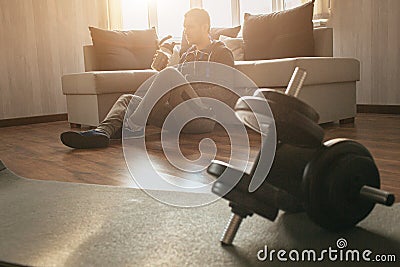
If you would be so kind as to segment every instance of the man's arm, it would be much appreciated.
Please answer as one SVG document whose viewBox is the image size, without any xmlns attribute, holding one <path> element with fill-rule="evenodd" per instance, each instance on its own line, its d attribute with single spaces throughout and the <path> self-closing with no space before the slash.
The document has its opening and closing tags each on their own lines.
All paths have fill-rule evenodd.
<svg viewBox="0 0 400 267">
<path fill-rule="evenodd" d="M 212 61 L 223 64 L 233 67 L 234 65 L 234 60 L 232 52 L 226 47 L 221 47 L 214 51 L 214 54 L 211 59 Z"/>
</svg>

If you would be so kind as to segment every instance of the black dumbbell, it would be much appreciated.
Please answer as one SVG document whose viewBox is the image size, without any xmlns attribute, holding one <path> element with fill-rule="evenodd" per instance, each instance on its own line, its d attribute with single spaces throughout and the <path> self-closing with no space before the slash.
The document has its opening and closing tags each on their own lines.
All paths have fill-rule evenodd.
<svg viewBox="0 0 400 267">
<path fill-rule="evenodd" d="M 211 189 L 214 193 L 230 201 L 233 214 L 221 240 L 222 244 L 231 244 L 243 218 L 256 213 L 274 222 L 280 208 L 285 211 L 294 212 L 305 210 L 311 219 L 320 226 L 332 230 L 339 230 L 351 227 L 355 225 L 369 214 L 377 202 L 389 206 L 395 201 L 393 195 L 379 189 L 380 185 L 379 172 L 369 151 L 362 145 L 354 141 L 346 139 L 336 139 L 323 143 L 323 131 L 317 123 L 318 115 L 311 107 L 294 97 L 271 90 L 262 90 L 257 93 L 262 93 L 270 105 L 272 113 L 275 118 L 278 142 L 273 164 L 262 185 L 255 191 L 250 193 L 248 189 L 255 170 L 259 164 L 263 164 L 257 157 L 250 174 L 244 173 L 238 183 L 234 185 L 227 178 L 217 180 Z M 249 127 L 262 133 L 262 125 L 271 123 L 272 119 L 268 115 L 256 113 L 264 109 L 261 105 L 266 105 L 265 100 L 259 96 L 240 98 L 235 108 L 237 116 Z M 219 161 L 213 161 L 207 171 L 216 177 L 238 175 L 234 167 Z M 299 122 L 305 123 L 309 128 L 305 127 Z M 290 120 L 284 119 L 292 115 Z M 265 149 L 263 143 L 261 150 Z"/>
<path fill-rule="evenodd" d="M 212 188 L 212 192 L 230 201 L 230 205 L 234 214 L 227 228 L 221 241 L 224 244 L 231 244 L 242 219 L 255 213 L 274 222 L 279 210 L 297 212 L 305 210 L 312 221 L 329 230 L 340 230 L 352 227 L 365 218 L 371 211 L 376 203 L 391 206 L 395 200 L 393 195 L 379 189 L 380 185 L 379 172 L 368 150 L 360 144 L 354 141 L 345 139 L 336 139 L 325 142 L 319 149 L 307 149 L 284 144 L 277 150 L 273 165 L 263 184 L 252 194 L 248 190 L 252 174 L 243 174 L 242 178 L 226 195 L 225 193 L 232 185 L 223 181 L 216 181 Z M 226 172 L 239 172 L 232 167 L 220 161 L 215 161 L 208 167 L 208 172 L 218 178 Z M 259 164 L 263 162 L 255 162 L 253 169 Z M 236 211 L 240 209 L 240 214 Z"/>
</svg>

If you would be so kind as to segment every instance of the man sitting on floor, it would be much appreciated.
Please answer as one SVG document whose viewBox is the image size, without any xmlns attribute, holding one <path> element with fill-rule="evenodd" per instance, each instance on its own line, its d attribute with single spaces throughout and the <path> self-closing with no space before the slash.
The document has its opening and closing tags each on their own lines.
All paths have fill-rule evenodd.
<svg viewBox="0 0 400 267">
<path fill-rule="evenodd" d="M 136 112 L 140 112 L 142 108 L 148 106 L 147 104 L 157 98 L 159 92 L 158 87 L 171 81 L 184 85 L 164 95 L 154 108 L 150 115 L 149 122 L 153 125 L 161 127 L 163 122 L 171 110 L 184 101 L 185 98 L 197 98 L 198 94 L 186 80 L 184 76 L 176 68 L 168 67 L 169 57 L 159 49 L 155 55 L 152 67 L 159 71 L 164 70 L 157 75 L 143 98 L 130 94 L 124 94 L 115 103 L 106 117 L 95 130 L 79 132 L 70 131 L 62 133 L 60 137 L 63 144 L 72 148 L 96 148 L 107 147 L 111 137 L 120 136 L 124 118 L 126 112 L 129 104 L 132 100 L 130 107 L 134 107 Z M 181 56 L 179 64 L 192 61 L 210 61 L 225 64 L 232 67 L 234 63 L 232 52 L 220 41 L 211 40 L 209 35 L 210 29 L 210 18 L 208 13 L 203 9 L 194 8 L 190 10 L 185 14 L 184 21 L 184 35 L 191 47 Z M 194 124 L 190 127 L 189 132 L 197 133 L 213 131 L 214 123 L 203 119 L 203 123 L 198 123 Z"/>
</svg>

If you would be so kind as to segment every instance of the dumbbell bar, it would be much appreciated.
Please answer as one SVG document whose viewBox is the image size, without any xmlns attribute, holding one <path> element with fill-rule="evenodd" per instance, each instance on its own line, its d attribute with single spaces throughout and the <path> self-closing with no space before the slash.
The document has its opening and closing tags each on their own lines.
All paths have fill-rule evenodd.
<svg viewBox="0 0 400 267">
<path fill-rule="evenodd" d="M 369 201 L 377 204 L 381 204 L 387 206 L 391 206 L 394 204 L 395 198 L 393 194 L 373 187 L 367 186 L 363 186 L 360 191 L 360 196 L 365 199 Z"/>
</svg>

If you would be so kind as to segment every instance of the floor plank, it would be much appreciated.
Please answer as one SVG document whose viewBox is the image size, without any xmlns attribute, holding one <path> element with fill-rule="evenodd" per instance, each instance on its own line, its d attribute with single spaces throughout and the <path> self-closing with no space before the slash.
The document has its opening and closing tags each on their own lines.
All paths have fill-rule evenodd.
<svg viewBox="0 0 400 267">
<path fill-rule="evenodd" d="M 69 125 L 66 121 L 0 128 L 0 158 L 6 166 L 17 174 L 31 179 L 65 181 L 69 182 L 88 183 L 129 187 L 135 186 L 125 162 L 121 142 L 115 140 L 107 149 L 79 150 L 74 150 L 64 146 L 59 140 L 59 136 L 63 131 L 70 130 Z M 398 202 L 400 198 L 400 115 L 358 114 L 354 124 L 339 125 L 338 123 L 323 125 L 326 133 L 325 139 L 340 138 L 349 138 L 354 139 L 367 147 L 372 154 L 380 171 L 382 188 L 394 192 Z M 163 156 L 158 134 L 152 134 L 146 140 L 146 144 L 149 151 L 154 154 L 154 162 L 161 172 L 171 175 L 176 175 L 174 169 L 168 164 Z M 198 142 L 207 135 L 185 135 L 180 141 L 180 146 L 184 155 L 193 160 L 199 156 Z M 226 132 L 220 129 L 216 133 L 213 139 L 217 144 L 218 150 L 217 159 L 228 160 L 230 155 L 230 143 Z M 257 134 L 249 130 L 251 153 L 250 159 L 254 160 L 257 153 L 260 139 Z M 203 174 L 194 178 L 200 182 L 213 181 L 207 174 Z"/>
</svg>

